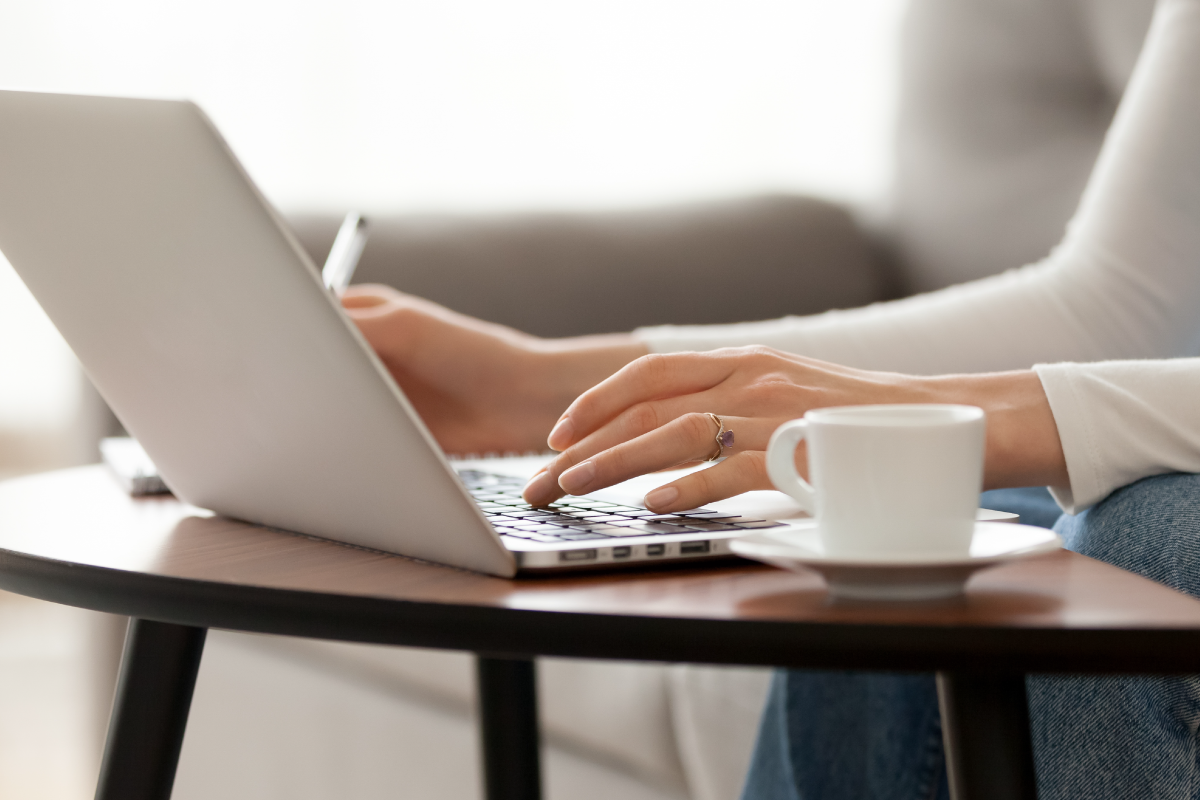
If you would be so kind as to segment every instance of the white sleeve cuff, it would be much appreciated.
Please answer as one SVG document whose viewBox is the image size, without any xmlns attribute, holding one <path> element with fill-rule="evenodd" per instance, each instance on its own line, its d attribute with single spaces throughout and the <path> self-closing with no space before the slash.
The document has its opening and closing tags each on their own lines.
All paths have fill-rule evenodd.
<svg viewBox="0 0 1200 800">
<path fill-rule="evenodd" d="M 1067 467 L 1070 486 L 1052 488 L 1056 499 L 1068 513 L 1076 513 L 1096 503 L 1115 490 L 1146 477 L 1173 472 L 1200 473 L 1200 414 L 1196 412 L 1195 398 L 1200 396 L 1200 358 L 1047 364 L 1035 366 L 1054 415 Z"/>
<path fill-rule="evenodd" d="M 1072 381 L 1072 374 L 1065 364 L 1039 364 L 1034 367 L 1044 389 L 1054 417 L 1067 465 L 1069 483 L 1065 486 L 1049 486 L 1052 497 L 1066 513 L 1077 514 L 1084 506 L 1077 504 L 1076 498 L 1088 496 L 1087 486 L 1095 486 L 1094 459 L 1089 451 L 1091 436 L 1089 421 L 1086 413 L 1080 413 L 1081 403 Z"/>
</svg>

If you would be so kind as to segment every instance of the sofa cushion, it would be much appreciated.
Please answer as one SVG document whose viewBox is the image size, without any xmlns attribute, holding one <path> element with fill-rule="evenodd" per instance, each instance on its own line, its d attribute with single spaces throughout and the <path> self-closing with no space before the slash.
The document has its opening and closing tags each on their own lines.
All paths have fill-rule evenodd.
<svg viewBox="0 0 1200 800">
<path fill-rule="evenodd" d="M 643 325 L 735 322 L 863 305 L 885 297 L 890 274 L 852 216 L 841 206 L 809 198 L 780 196 L 633 211 L 475 216 L 428 215 L 375 217 L 354 282 L 380 282 L 472 315 L 546 337 L 630 330 Z M 336 215 L 291 215 L 295 234 L 318 265 L 324 262 L 340 221 Z"/>
<path fill-rule="evenodd" d="M 773 670 L 762 668 L 730 667 L 678 664 L 670 667 L 667 675 L 669 699 L 678 750 L 688 784 L 690 800 L 737 800 L 750 762 Z"/>
</svg>

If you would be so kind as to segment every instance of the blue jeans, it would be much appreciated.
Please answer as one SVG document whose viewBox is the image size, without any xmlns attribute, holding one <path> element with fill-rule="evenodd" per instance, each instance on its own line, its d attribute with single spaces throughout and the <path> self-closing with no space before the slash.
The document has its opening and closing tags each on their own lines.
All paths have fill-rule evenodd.
<svg viewBox="0 0 1200 800">
<path fill-rule="evenodd" d="M 946 800 L 948 796 L 935 685 L 932 675 L 788 670 L 777 672 L 766 706 L 752 763 L 743 792 L 743 800 Z M 1039 796 L 1043 800 L 1200 798 L 1200 677 L 1031 676 L 1027 682 Z M 1200 476 L 1175 474 L 1146 479 L 1118 491 L 1077 517 L 1061 516 L 1054 527 L 1070 549 L 1110 563 L 1200 598 Z M 1016 498 L 1045 505 L 1034 492 Z M 983 505 L 995 508 L 1002 504 L 984 497 Z"/>
</svg>

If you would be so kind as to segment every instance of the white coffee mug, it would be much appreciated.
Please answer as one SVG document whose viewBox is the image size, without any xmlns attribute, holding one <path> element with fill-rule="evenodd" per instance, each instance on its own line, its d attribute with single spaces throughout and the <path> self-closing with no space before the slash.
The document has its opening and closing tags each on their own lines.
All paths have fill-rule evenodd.
<svg viewBox="0 0 1200 800">
<path fill-rule="evenodd" d="M 785 423 L 774 432 L 767 449 L 768 474 L 775 486 L 789 495 L 816 519 L 821 543 L 829 556 L 903 558 L 966 556 L 970 548 L 982 484 L 985 426 L 984 410 L 974 406 L 915 404 L 832 407 L 809 411 L 804 418 Z M 795 452 L 801 440 L 807 441 L 810 483 L 797 474 Z"/>
</svg>

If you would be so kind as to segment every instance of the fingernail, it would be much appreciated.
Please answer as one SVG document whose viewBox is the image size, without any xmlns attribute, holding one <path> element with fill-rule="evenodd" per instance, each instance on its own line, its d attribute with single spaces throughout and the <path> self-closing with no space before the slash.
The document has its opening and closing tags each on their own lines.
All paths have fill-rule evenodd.
<svg viewBox="0 0 1200 800">
<path fill-rule="evenodd" d="M 672 486 L 665 486 L 656 489 L 647 494 L 644 499 L 645 504 L 647 508 L 653 511 L 663 511 L 679 498 L 679 490 Z"/>
<path fill-rule="evenodd" d="M 523 490 L 522 495 L 526 502 L 535 506 L 547 503 L 554 499 L 555 482 L 549 472 L 543 471 L 532 478 Z"/>
<path fill-rule="evenodd" d="M 547 443 L 550 448 L 559 451 L 570 445 L 574 432 L 574 427 L 569 416 L 565 416 L 558 421 L 552 430 L 548 438 Z"/>
<path fill-rule="evenodd" d="M 560 475 L 558 483 L 563 490 L 573 495 L 582 495 L 588 492 L 595 478 L 595 466 L 593 460 L 587 460 L 573 467 Z"/>
</svg>

